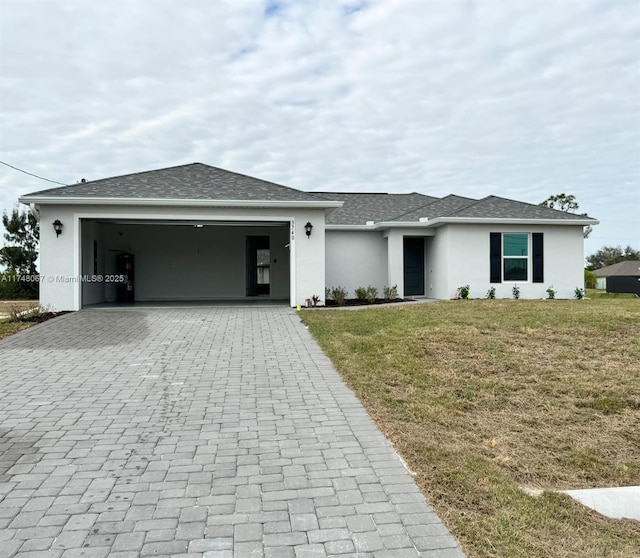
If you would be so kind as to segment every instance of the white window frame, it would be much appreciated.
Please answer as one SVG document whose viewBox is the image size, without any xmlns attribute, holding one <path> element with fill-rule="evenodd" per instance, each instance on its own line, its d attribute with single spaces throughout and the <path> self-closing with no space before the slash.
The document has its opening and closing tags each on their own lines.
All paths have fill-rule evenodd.
<svg viewBox="0 0 640 558">
<path fill-rule="evenodd" d="M 525 232 L 503 232 L 501 240 L 502 241 L 501 252 L 501 265 L 502 283 L 530 283 L 532 275 L 532 240 L 531 233 Z M 505 239 L 506 235 L 523 235 L 527 237 L 527 256 L 505 256 Z M 526 259 L 527 263 L 527 275 L 526 279 L 515 280 L 507 279 L 505 269 L 505 259 L 518 259 L 516 260 Z"/>
</svg>

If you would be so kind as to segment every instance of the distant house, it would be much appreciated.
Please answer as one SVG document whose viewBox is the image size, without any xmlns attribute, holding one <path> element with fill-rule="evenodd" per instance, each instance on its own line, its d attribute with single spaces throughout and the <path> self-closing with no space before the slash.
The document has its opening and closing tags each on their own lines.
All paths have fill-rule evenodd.
<svg viewBox="0 0 640 558">
<path fill-rule="evenodd" d="M 593 272 L 596 277 L 596 288 L 603 289 L 611 293 L 633 293 L 640 296 L 640 260 L 627 260 L 608 266 L 606 266 Z"/>
<path fill-rule="evenodd" d="M 440 198 L 413 192 L 407 194 L 306 192 L 198 163 L 85 182 L 32 193 L 19 198 L 40 217 L 41 302 L 55 310 L 76 310 L 89 305 L 106 302 L 210 300 L 262 297 L 282 300 L 295 307 L 314 295 L 325 298 L 325 287 L 342 286 L 352 295 L 356 287 L 372 285 L 381 293 L 385 286 L 396 286 L 400 296 L 450 299 L 461 285 L 469 285 L 473 297 L 482 297 L 494 285 L 498 297 L 510 298 L 513 285 L 519 285 L 522 298 L 544 298 L 550 285 L 560 297 L 572 298 L 575 287 L 583 285 L 583 226 L 598 224 L 595 219 L 494 196 L 477 199 L 452 195 Z"/>
</svg>

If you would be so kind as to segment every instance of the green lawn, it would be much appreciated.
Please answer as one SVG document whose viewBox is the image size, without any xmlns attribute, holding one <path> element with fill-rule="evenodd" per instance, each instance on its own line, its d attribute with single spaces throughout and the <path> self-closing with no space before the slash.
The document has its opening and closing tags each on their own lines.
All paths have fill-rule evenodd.
<svg viewBox="0 0 640 558">
<path fill-rule="evenodd" d="M 382 430 L 417 473 L 416 479 L 430 502 L 471 557 L 638 557 L 639 522 L 606 519 L 553 490 L 640 484 L 640 299 L 573 301 L 472 300 L 350 311 L 302 310 L 301 317 Z M 541 497 L 529 496 L 521 487 L 545 490 Z"/>
<path fill-rule="evenodd" d="M 592 289 L 586 289 L 586 296 L 591 299 L 615 299 L 617 298 L 636 299 L 638 298 L 635 294 L 631 293 L 609 293 L 604 290 Z"/>
<path fill-rule="evenodd" d="M 7 337 L 19 331 L 27 328 L 35 324 L 34 323 L 24 322 L 11 322 L 6 319 L 0 319 L 0 339 Z"/>
</svg>

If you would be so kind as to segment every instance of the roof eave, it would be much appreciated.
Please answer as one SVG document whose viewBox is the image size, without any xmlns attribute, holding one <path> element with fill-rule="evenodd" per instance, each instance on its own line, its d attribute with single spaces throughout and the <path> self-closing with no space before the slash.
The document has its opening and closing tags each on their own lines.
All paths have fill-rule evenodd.
<svg viewBox="0 0 640 558">
<path fill-rule="evenodd" d="M 359 224 L 360 225 L 338 224 L 326 224 L 325 227 L 326 230 L 336 230 L 359 231 L 370 231 L 375 230 L 375 225 L 367 224 L 363 225 Z"/>
<path fill-rule="evenodd" d="M 597 220 L 588 218 L 576 219 L 549 219 L 495 218 L 476 218 L 454 217 L 439 217 L 424 221 L 393 221 L 379 222 L 363 225 L 356 225 L 338 224 L 326 225 L 327 230 L 378 230 L 392 228 L 426 228 L 437 227 L 448 224 L 493 224 L 504 225 L 508 224 L 525 225 L 564 225 L 579 226 L 596 225 L 600 223 Z"/>
<path fill-rule="evenodd" d="M 505 225 L 509 224 L 524 225 L 553 225 L 576 226 L 582 226 L 595 225 L 600 224 L 598 220 L 590 218 L 562 219 L 519 218 L 488 218 L 466 217 L 438 217 L 422 223 L 431 226 L 440 226 L 446 224 L 494 224 Z"/>
<path fill-rule="evenodd" d="M 56 205 L 100 205 L 133 206 L 214 207 L 244 207 L 277 208 L 338 208 L 343 206 L 343 201 L 317 200 L 302 201 L 298 200 L 222 200 L 198 199 L 150 198 L 138 198 L 106 197 L 102 198 L 94 197 L 33 196 L 27 195 L 19 197 L 19 202 L 25 204 Z"/>
</svg>

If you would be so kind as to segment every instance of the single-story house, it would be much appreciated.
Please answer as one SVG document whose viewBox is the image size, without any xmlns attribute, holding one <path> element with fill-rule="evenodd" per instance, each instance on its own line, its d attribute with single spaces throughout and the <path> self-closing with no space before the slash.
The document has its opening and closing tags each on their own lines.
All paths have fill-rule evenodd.
<svg viewBox="0 0 640 558">
<path fill-rule="evenodd" d="M 640 296 L 640 260 L 627 260 L 598 269 L 593 272 L 596 277 L 596 287 L 611 293 L 634 293 Z"/>
<path fill-rule="evenodd" d="M 510 298 L 513 285 L 521 288 L 521 298 L 543 298 L 551 285 L 560 297 L 572 297 L 575 287 L 583 285 L 583 226 L 597 224 L 596 219 L 493 196 L 477 199 L 452 195 L 438 198 L 416 192 L 407 194 L 306 192 L 199 163 L 73 184 L 32 193 L 21 197 L 40 218 L 41 303 L 55 310 L 77 310 L 85 306 L 107 302 L 211 300 L 257 297 L 286 300 L 293 307 L 315 295 L 325 299 L 325 287 L 342 286 L 353 296 L 356 287 L 374 285 L 381 294 L 385 286 L 396 286 L 400 297 L 452 298 L 458 287 L 469 284 L 472 297 L 483 297 L 492 285 L 498 297 Z"/>
</svg>

